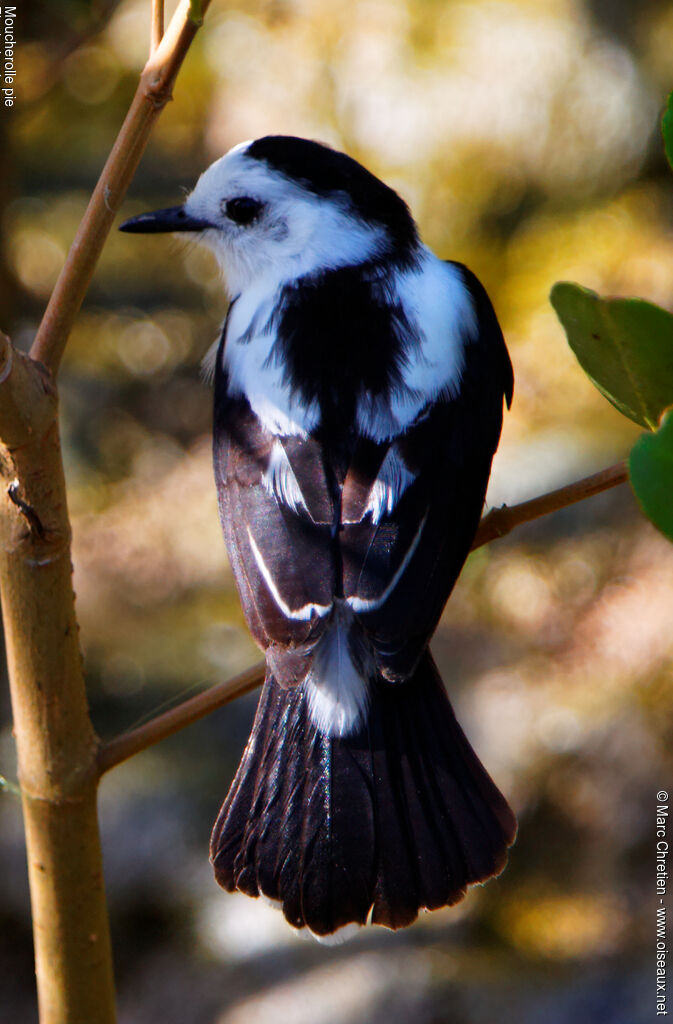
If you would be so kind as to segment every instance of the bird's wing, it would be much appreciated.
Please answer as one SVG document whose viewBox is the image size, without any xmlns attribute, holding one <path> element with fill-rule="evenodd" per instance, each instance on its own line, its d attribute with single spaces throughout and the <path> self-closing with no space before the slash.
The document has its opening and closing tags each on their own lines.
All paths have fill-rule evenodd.
<svg viewBox="0 0 673 1024">
<path fill-rule="evenodd" d="M 264 428 L 244 398 L 229 397 L 226 376 L 220 373 L 216 380 L 214 439 L 214 463 L 221 519 L 230 559 L 248 623 L 256 641 L 265 649 L 276 646 L 297 649 L 296 679 L 288 678 L 285 683 L 297 682 L 305 673 L 306 656 L 330 612 L 336 582 L 333 533 L 333 500 L 325 473 L 320 446 L 311 439 L 276 438 Z M 285 673 L 291 671 L 285 658 Z"/>
<path fill-rule="evenodd" d="M 400 436 L 379 444 L 363 437 L 351 439 L 349 462 L 331 465 L 329 451 L 314 437 L 276 437 L 264 428 L 245 398 L 229 396 L 227 377 L 217 362 L 214 436 L 215 472 L 225 539 L 248 623 L 255 639 L 267 651 L 286 686 L 300 681 L 309 667 L 311 651 L 325 627 L 337 599 L 348 604 L 373 644 L 381 673 L 394 680 L 408 677 L 428 642 L 467 555 L 480 519 L 492 458 L 500 437 L 503 399 L 511 400 L 512 370 L 498 323 L 487 295 L 470 272 L 461 267 L 461 275 L 473 298 L 478 331 L 466 344 L 460 386 L 456 394 L 441 393 Z M 274 649 L 284 653 L 275 664 Z"/>
<path fill-rule="evenodd" d="M 493 456 L 501 433 L 503 400 L 512 401 L 513 375 L 505 344 L 490 301 L 476 278 L 462 266 L 461 272 L 474 301 L 478 331 L 467 343 L 460 387 L 456 396 L 441 395 L 406 431 L 387 446 L 376 475 L 367 477 L 367 464 L 377 463 L 368 452 L 357 453 L 344 483 L 340 537 L 344 597 L 373 642 L 381 672 L 390 679 L 405 679 L 411 672 L 431 636 L 468 553 L 480 519 Z"/>
</svg>

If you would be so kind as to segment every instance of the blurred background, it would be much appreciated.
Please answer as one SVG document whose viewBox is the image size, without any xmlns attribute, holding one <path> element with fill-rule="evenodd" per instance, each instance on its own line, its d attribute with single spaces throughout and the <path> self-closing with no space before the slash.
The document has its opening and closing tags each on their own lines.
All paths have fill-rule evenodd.
<svg viewBox="0 0 673 1024">
<path fill-rule="evenodd" d="M 637 1024 L 654 1019 L 655 793 L 671 782 L 673 549 L 640 515 L 628 488 L 622 487 L 524 528 L 470 557 L 432 645 L 460 719 L 479 754 L 520 816 L 520 832 L 504 876 L 472 891 L 460 907 L 426 916 L 401 934 L 372 930 L 334 950 L 297 936 L 265 904 L 218 891 L 207 861 L 209 831 L 238 761 L 254 711 L 255 694 L 233 704 L 113 772 L 101 785 L 101 816 L 122 1024 L 285 1024 L 491 1024 L 495 1020 L 535 1024 Z M 575 363 L 547 299 L 554 281 L 572 279 L 607 294 L 636 295 L 673 307 L 673 176 L 665 163 L 657 121 L 673 79 L 673 5 L 657 0 L 334 0 L 214 0 L 129 193 L 123 215 L 175 204 L 212 160 L 241 140 L 272 132 L 308 135 L 346 149 L 406 196 L 430 245 L 441 255 L 466 262 L 485 283 L 501 319 L 516 371 L 515 398 L 495 464 L 488 503 L 517 502 L 624 458 L 638 431 L 596 392 Z M 60 384 L 78 605 L 94 723 L 109 738 L 176 701 L 250 666 L 259 656 L 248 637 L 221 541 L 210 464 L 211 395 L 199 365 L 227 310 L 221 282 L 209 255 L 172 238 L 112 235 L 69 346 Z M 0 113 L 0 326 L 28 348 L 90 192 L 130 100 L 147 52 L 149 0 L 69 2 L 20 5 L 15 23 L 18 102 Z M 0 790 L 0 1015 L 6 1021 L 36 1022 L 26 867 L 18 799 Z M 7 686 L 0 688 L 0 773 L 16 778 Z"/>
</svg>

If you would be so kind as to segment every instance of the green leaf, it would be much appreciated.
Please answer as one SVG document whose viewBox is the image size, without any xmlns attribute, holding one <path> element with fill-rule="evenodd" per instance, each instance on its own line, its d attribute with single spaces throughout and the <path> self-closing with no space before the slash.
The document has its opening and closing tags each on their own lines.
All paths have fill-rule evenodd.
<svg viewBox="0 0 673 1024">
<path fill-rule="evenodd" d="M 201 26 L 203 22 L 202 0 L 190 0 L 189 5 L 189 11 L 188 16 L 190 21 L 196 25 Z"/>
<path fill-rule="evenodd" d="M 673 404 L 673 315 L 660 307 L 640 299 L 603 299 L 590 290 L 571 283 L 559 282 L 553 286 L 550 300 L 566 332 L 569 343 L 581 366 L 602 394 L 623 414 L 645 427 L 655 429 L 664 410 Z"/>
<path fill-rule="evenodd" d="M 631 486 L 645 514 L 669 539 L 673 541 L 673 410 L 669 410 L 657 432 L 642 435 L 633 447 L 629 460 L 629 471 Z"/>
<path fill-rule="evenodd" d="M 673 169 L 673 92 L 669 94 L 667 106 L 662 118 L 662 129 L 665 151 L 670 165 Z"/>
</svg>

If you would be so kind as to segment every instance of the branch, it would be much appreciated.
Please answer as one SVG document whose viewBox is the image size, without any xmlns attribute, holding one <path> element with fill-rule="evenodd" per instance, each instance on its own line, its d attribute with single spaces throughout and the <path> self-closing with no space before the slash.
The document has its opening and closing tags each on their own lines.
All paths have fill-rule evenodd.
<svg viewBox="0 0 673 1024">
<path fill-rule="evenodd" d="M 191 7 L 189 0 L 181 1 L 167 29 L 144 69 L 130 108 L 99 179 L 48 304 L 30 353 L 33 358 L 43 363 L 55 377 L 70 333 L 89 285 L 105 241 L 143 153 L 154 123 L 164 106 L 170 99 L 174 81 L 199 25 L 190 17 Z M 209 0 L 203 0 L 202 11 L 207 8 Z M 157 22 L 153 14 L 153 33 Z"/>
<path fill-rule="evenodd" d="M 5 466 L 5 474 L 10 472 L 10 459 L 2 454 L 2 446 L 10 453 L 45 434 L 56 418 L 57 402 L 55 389 L 47 373 L 27 356 L 13 347 L 6 336 L 0 332 L 0 467 Z"/>
<path fill-rule="evenodd" d="M 110 940 L 97 816 L 98 744 L 89 715 L 72 586 L 69 520 L 59 434 L 55 376 L 71 329 L 110 227 L 146 144 L 150 128 L 169 98 L 175 77 L 197 27 L 190 2 L 182 0 L 170 25 L 145 67 L 134 100 L 97 185 L 49 303 L 29 357 L 21 354 L 0 335 L 0 588 L 29 873 L 40 1022 L 44 1024 L 114 1024 L 116 1017 Z"/>
<path fill-rule="evenodd" d="M 265 663 L 258 663 L 248 670 L 193 697 L 134 730 L 120 736 L 101 746 L 98 757 L 99 770 L 101 775 L 113 767 L 207 715 L 218 708 L 258 687 L 264 681 Z"/>
<path fill-rule="evenodd" d="M 154 54 L 161 42 L 164 31 L 164 5 L 163 0 L 152 0 L 151 15 L 151 33 L 150 54 Z"/>
<path fill-rule="evenodd" d="M 576 503 L 627 481 L 628 471 L 626 462 L 620 462 L 597 473 L 528 501 L 509 507 L 505 505 L 497 509 L 491 510 L 481 521 L 471 549 L 474 550 L 494 540 L 505 536 L 518 526 Z"/>
<path fill-rule="evenodd" d="M 0 335 L 0 602 L 2 606 L 33 916 L 36 975 L 42 1024 L 64 1024 L 78 1020 L 90 1024 L 114 1024 L 115 1017 L 111 951 L 96 812 L 97 744 L 89 717 L 72 588 L 69 523 L 58 429 L 56 392 L 49 374 Z"/>
<path fill-rule="evenodd" d="M 118 764 L 211 713 L 230 701 L 254 689 L 264 681 L 265 663 L 258 663 L 247 671 L 227 681 L 212 687 L 163 714 L 159 715 L 148 723 L 101 746 L 98 758 L 99 772 L 103 774 Z M 510 533 L 515 527 L 585 499 L 627 481 L 628 477 L 626 463 L 619 463 L 600 472 L 531 500 L 511 507 L 503 506 L 490 512 L 482 519 L 472 546 L 472 550 Z"/>
</svg>

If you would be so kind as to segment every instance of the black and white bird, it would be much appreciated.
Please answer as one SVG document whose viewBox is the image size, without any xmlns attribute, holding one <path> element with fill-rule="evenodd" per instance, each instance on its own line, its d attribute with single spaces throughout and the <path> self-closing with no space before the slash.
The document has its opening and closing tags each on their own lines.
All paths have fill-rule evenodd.
<svg viewBox="0 0 673 1024">
<path fill-rule="evenodd" d="M 395 929 L 412 923 L 422 908 L 430 910 L 459 902 L 469 885 L 501 872 L 516 831 L 515 816 L 468 743 L 453 713 L 428 645 L 477 530 L 502 423 L 503 401 L 511 402 L 514 375 L 496 315 L 482 286 L 464 265 L 439 260 L 421 241 L 405 201 L 355 160 L 322 144 L 293 137 L 269 136 L 237 146 L 207 169 L 182 206 L 136 216 L 121 227 L 128 232 L 191 232 L 213 250 L 220 264 L 231 300 L 215 359 L 214 465 L 224 537 L 249 627 L 266 656 L 266 678 L 248 744 L 211 836 L 211 860 L 220 886 L 278 902 L 290 924 L 322 936 L 369 922 Z"/>
</svg>

